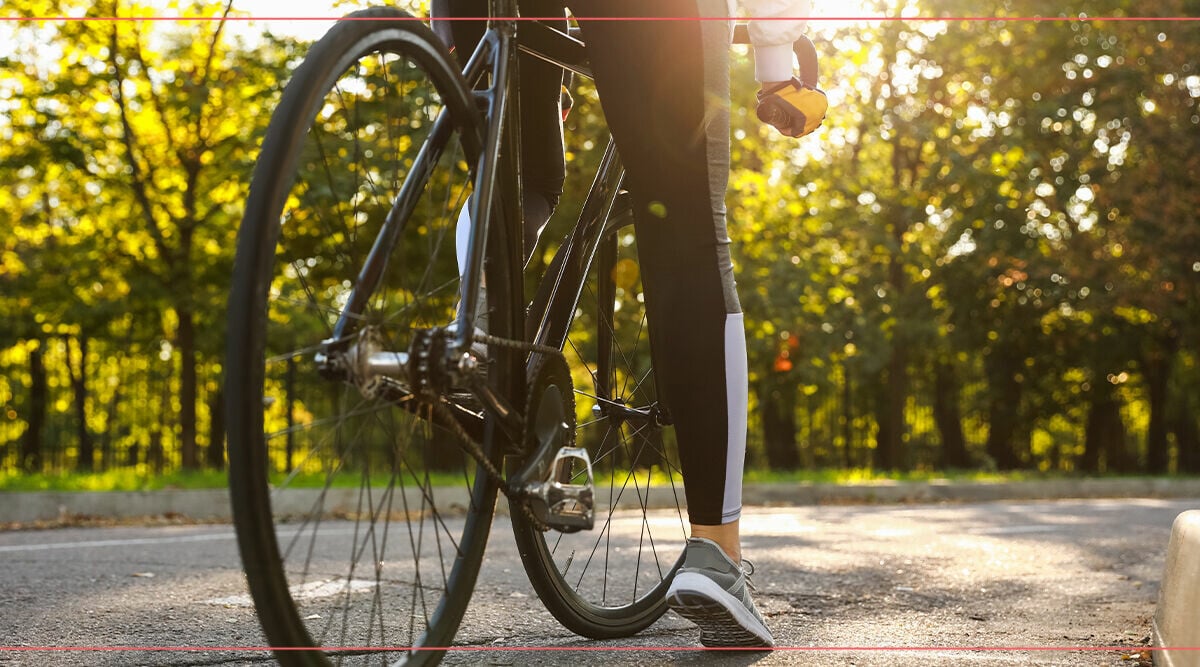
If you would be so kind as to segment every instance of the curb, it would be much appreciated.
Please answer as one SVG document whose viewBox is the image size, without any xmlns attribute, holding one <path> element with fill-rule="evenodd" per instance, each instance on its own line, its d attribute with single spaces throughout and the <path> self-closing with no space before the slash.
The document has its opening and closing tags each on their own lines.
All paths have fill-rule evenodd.
<svg viewBox="0 0 1200 667">
<path fill-rule="evenodd" d="M 1152 625 L 1154 645 L 1161 648 L 1154 660 L 1165 667 L 1200 667 L 1200 651 L 1173 647 L 1200 647 L 1200 511 L 1192 510 L 1180 514 L 1173 523 L 1156 612 Z"/>
<path fill-rule="evenodd" d="M 1200 479 L 1136 478 L 1029 481 L 996 483 L 936 481 L 924 482 L 887 482 L 848 485 L 803 483 L 747 483 L 742 491 L 745 506 L 779 507 L 836 504 L 877 504 L 952 502 L 974 503 L 995 501 L 1106 498 L 1200 498 Z M 63 522 L 80 519 L 133 519 L 147 517 L 179 518 L 201 521 L 228 521 L 231 517 L 229 493 L 226 489 L 178 490 L 179 489 L 136 492 L 0 492 L 0 525 L 45 522 Z M 321 489 L 293 489 L 276 494 L 272 501 L 277 512 L 297 515 L 314 505 Z M 327 490 L 323 505 L 334 513 L 354 513 L 358 500 L 357 488 Z M 673 508 L 677 489 L 657 487 L 646 498 L 648 508 Z M 631 509 L 639 506 L 637 494 L 630 494 L 627 504 Z M 507 512 L 502 498 L 499 512 Z M 1191 637 L 1200 645 L 1200 636 Z"/>
</svg>

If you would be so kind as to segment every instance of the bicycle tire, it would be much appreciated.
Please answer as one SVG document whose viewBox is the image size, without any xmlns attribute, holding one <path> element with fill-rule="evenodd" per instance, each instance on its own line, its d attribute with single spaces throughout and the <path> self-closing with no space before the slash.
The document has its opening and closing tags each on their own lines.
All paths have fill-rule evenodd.
<svg viewBox="0 0 1200 667">
<path fill-rule="evenodd" d="M 416 330 L 447 324 L 454 319 L 458 274 L 452 225 L 469 192 L 481 152 L 482 122 L 461 73 L 448 61 L 445 47 L 424 24 L 396 8 L 377 8 L 351 13 L 313 46 L 287 86 L 270 123 L 253 176 L 239 238 L 230 304 L 226 375 L 231 498 L 237 537 L 248 585 L 265 635 L 281 664 L 379 663 L 436 664 L 455 637 L 474 587 L 494 513 L 497 484 L 436 425 L 430 411 L 401 409 L 392 397 L 373 397 L 344 381 L 321 378 L 313 353 L 333 330 L 333 319 L 351 299 L 382 222 L 395 215 L 396 192 L 411 182 L 422 194 L 398 220 L 399 233 L 362 312 L 349 314 L 350 325 L 378 328 L 391 349 L 403 350 Z M 514 253 L 502 223 L 490 230 L 484 276 L 499 286 L 512 283 Z M 521 391 L 523 361 L 512 351 L 489 349 L 488 380 L 506 396 Z M 513 338 L 521 307 L 498 288 L 488 301 L 490 334 Z M 486 417 L 479 416 L 485 454 L 498 462 L 501 446 Z M 339 537 L 350 536 L 348 558 L 338 564 Z M 319 484 L 316 492 L 295 487 L 307 479 Z M 343 490 L 340 484 L 357 481 L 358 489 Z"/>
<path fill-rule="evenodd" d="M 666 612 L 665 594 L 680 564 L 687 531 L 677 452 L 669 425 L 653 424 L 631 430 L 629 423 L 615 424 L 610 417 L 588 416 L 607 396 L 635 407 L 657 406 L 644 312 L 637 297 L 640 293 L 631 212 L 627 209 L 615 211 L 593 242 L 581 246 L 598 248 L 581 292 L 580 302 L 551 313 L 549 317 L 571 321 L 564 351 L 575 375 L 577 418 L 576 445 L 589 449 L 596 471 L 596 529 L 567 536 L 553 531 L 542 533 L 521 514 L 513 514 L 514 533 L 526 572 L 541 601 L 556 619 L 573 632 L 596 640 L 631 636 L 652 624 Z M 649 473 L 643 485 L 639 468 L 646 453 L 652 453 L 670 482 L 653 491 L 670 506 L 651 517 Z M 574 261 L 564 256 L 573 243 L 564 243 L 547 274 L 552 276 L 563 262 Z M 627 524 L 631 513 L 639 530 L 638 543 L 632 547 Z M 636 503 L 631 512 L 623 509 L 622 496 L 633 489 Z M 570 572 L 581 550 L 588 555 L 582 571 Z M 604 540 L 603 569 L 590 569 Z M 562 322 L 551 321 L 548 327 L 568 329 Z M 534 304 L 546 303 L 545 293 Z M 600 439 L 588 433 L 604 431 Z M 604 346 L 613 354 L 601 356 Z"/>
</svg>

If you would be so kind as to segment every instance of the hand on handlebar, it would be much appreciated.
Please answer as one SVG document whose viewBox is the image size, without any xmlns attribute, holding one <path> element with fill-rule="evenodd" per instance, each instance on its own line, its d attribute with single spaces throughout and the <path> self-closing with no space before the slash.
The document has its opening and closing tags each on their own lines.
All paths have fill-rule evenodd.
<svg viewBox="0 0 1200 667">
<path fill-rule="evenodd" d="M 819 89 L 808 86 L 798 77 L 788 81 L 766 86 L 758 92 L 757 116 L 761 121 L 774 127 L 784 135 L 795 138 L 806 136 L 819 128 L 825 117 L 828 105 L 825 93 Z"/>
<path fill-rule="evenodd" d="M 813 43 L 806 37 L 802 37 L 793 44 L 793 51 L 798 61 L 800 74 L 787 81 L 765 82 L 758 94 L 757 115 L 760 120 L 774 127 L 784 135 L 795 138 L 802 137 L 817 130 L 824 120 L 828 107 L 826 94 L 817 87 L 819 69 L 817 54 Z"/>
</svg>

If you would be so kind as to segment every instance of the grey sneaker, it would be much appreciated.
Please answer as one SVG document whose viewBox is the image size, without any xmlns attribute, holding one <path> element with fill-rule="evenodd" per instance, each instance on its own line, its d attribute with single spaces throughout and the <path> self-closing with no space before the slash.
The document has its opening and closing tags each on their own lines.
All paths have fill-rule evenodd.
<svg viewBox="0 0 1200 667">
<path fill-rule="evenodd" d="M 678 614 L 701 628 L 700 642 L 707 647 L 755 647 L 768 649 L 774 646 L 772 635 L 750 597 L 751 583 L 748 576 L 754 569 L 748 571 L 732 561 L 716 543 L 704 538 L 691 538 L 685 549 L 684 563 L 672 582 L 667 594 L 667 605 Z"/>
</svg>

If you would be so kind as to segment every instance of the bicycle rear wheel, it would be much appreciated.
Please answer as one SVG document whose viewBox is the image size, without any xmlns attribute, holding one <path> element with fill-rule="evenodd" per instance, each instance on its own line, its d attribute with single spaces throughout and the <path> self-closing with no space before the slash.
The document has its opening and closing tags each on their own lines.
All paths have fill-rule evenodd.
<svg viewBox="0 0 1200 667">
<path fill-rule="evenodd" d="M 493 516 L 497 486 L 430 412 L 389 377 L 383 392 L 333 372 L 317 353 L 350 342 L 368 329 L 387 351 L 406 352 L 416 333 L 454 321 L 460 284 L 455 245 L 455 222 L 471 191 L 473 168 L 480 156 L 480 121 L 461 74 L 449 64 L 440 41 L 423 25 L 397 9 L 381 8 L 353 13 L 314 46 L 288 86 L 272 119 L 252 182 L 240 236 L 231 302 L 227 374 L 231 499 L 247 582 L 267 639 L 274 647 L 314 647 L 313 651 L 280 650 L 275 655 L 284 664 L 432 664 L 452 642 L 473 589 Z M 488 381 L 507 395 L 522 378 L 521 360 L 510 351 L 488 350 Z M 487 245 L 486 280 L 509 285 L 512 267 L 502 224 L 495 224 Z M 518 306 L 499 288 L 489 298 L 489 331 L 512 338 Z M 499 462 L 487 419 L 463 400 L 457 407 L 460 422 L 482 435 L 484 451 Z"/>
<path fill-rule="evenodd" d="M 600 232 L 598 248 L 576 306 L 551 316 L 572 318 L 563 351 L 572 369 L 577 417 L 576 446 L 587 448 L 594 466 L 596 529 L 572 534 L 539 531 L 522 515 L 513 515 L 514 531 L 528 576 L 546 607 L 567 628 L 586 637 L 600 639 L 630 636 L 651 625 L 666 611 L 665 594 L 678 566 L 687 537 L 686 509 L 677 450 L 669 417 L 658 403 L 631 214 L 627 209 L 615 213 Z M 557 266 L 570 243 L 565 243 L 552 267 Z M 577 470 L 576 480 L 583 480 L 587 471 Z"/>
</svg>

